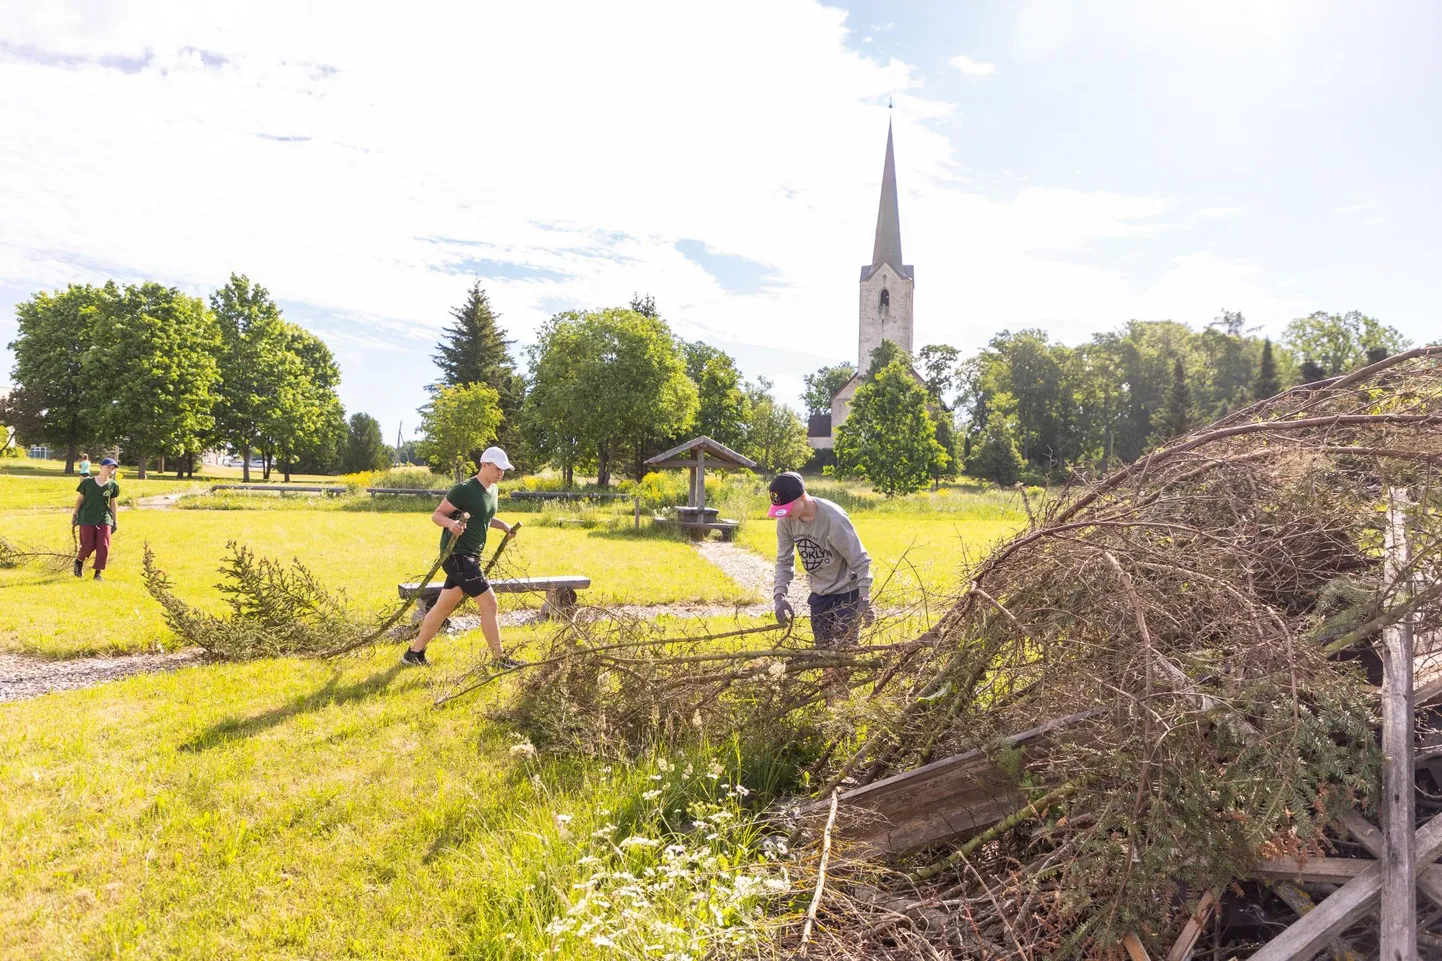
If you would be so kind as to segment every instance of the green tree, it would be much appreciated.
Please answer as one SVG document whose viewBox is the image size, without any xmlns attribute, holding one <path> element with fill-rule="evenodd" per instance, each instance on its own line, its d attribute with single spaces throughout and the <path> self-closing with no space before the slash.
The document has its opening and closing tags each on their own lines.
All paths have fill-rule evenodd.
<svg viewBox="0 0 1442 961">
<path fill-rule="evenodd" d="M 831 413 L 831 402 L 836 393 L 849 382 L 856 372 L 855 366 L 846 362 L 821 368 L 803 378 L 804 384 L 803 400 L 809 416 L 827 414 Z"/>
<path fill-rule="evenodd" d="M 747 397 L 744 392 L 741 376 L 731 356 L 719 351 L 705 362 L 696 381 L 698 401 L 694 430 L 738 451 L 745 445 L 748 420 Z"/>
<path fill-rule="evenodd" d="M 1026 464 L 1017 444 L 1019 430 L 1014 412 L 1015 400 L 1008 395 L 1000 394 L 993 398 L 994 407 L 986 424 L 972 442 L 964 467 L 968 475 L 1007 486 L 1017 483 Z"/>
<path fill-rule="evenodd" d="M 1281 389 L 1281 385 L 1277 370 L 1272 343 L 1269 339 L 1265 339 L 1256 377 L 1252 385 L 1252 398 L 1259 401 L 1269 398 L 1277 394 Z"/>
<path fill-rule="evenodd" d="M 433 359 L 442 374 L 439 383 L 432 388 L 480 383 L 493 387 L 499 392 L 507 385 L 516 368 L 508 350 L 512 342 L 506 339 L 487 295 L 477 280 L 470 290 L 464 305 L 451 311 L 453 322 L 445 331 Z"/>
<path fill-rule="evenodd" d="M 379 422 L 372 416 L 359 412 L 352 415 L 349 420 L 346 443 L 341 460 L 341 471 L 348 473 L 387 469 L 391 463 L 391 453 L 382 436 Z"/>
<path fill-rule="evenodd" d="M 746 445 L 742 452 L 756 462 L 758 471 L 770 475 L 789 470 L 798 470 L 810 460 L 812 452 L 807 442 L 807 428 L 793 408 L 777 403 L 771 392 L 773 383 L 761 376 L 755 383 L 746 386 L 748 421 L 746 436 Z"/>
<path fill-rule="evenodd" d="M 328 346 L 316 335 L 294 324 L 284 323 L 285 373 L 279 388 L 273 413 L 264 426 L 263 437 L 269 457 L 279 464 L 287 483 L 299 460 L 312 460 L 320 470 L 328 471 L 337 466 L 346 431 L 343 407 L 336 392 L 340 379 L 338 367 Z"/>
<path fill-rule="evenodd" d="M 1164 441 L 1183 435 L 1190 429 L 1193 421 L 1191 395 L 1187 379 L 1186 369 L 1180 357 L 1174 359 L 1171 385 L 1167 397 L 1166 405 L 1158 425 L 1159 438 Z"/>
<path fill-rule="evenodd" d="M 283 386 L 300 372 L 295 358 L 288 352 L 288 337 L 280 311 L 265 288 L 234 272 L 227 285 L 212 293 L 210 307 L 218 322 L 221 334 L 219 402 L 215 411 L 215 436 L 242 456 L 243 481 L 250 482 L 251 451 L 259 446 L 264 430 L 276 419 Z"/>
<path fill-rule="evenodd" d="M 499 394 L 493 387 L 476 384 L 440 387 L 430 403 L 421 409 L 423 438 L 418 445 L 418 453 L 437 471 L 451 471 L 458 482 L 464 479 L 469 463 L 474 462 L 477 454 L 494 440 L 502 419 Z"/>
<path fill-rule="evenodd" d="M 155 283 L 126 286 L 93 327 L 93 348 L 85 356 L 82 375 L 96 387 L 90 393 L 86 414 L 99 435 L 118 439 L 139 458 L 139 477 L 144 480 L 150 456 L 181 455 L 199 450 L 213 428 L 219 376 L 217 359 L 221 341 L 218 323 L 201 300 Z"/>
<path fill-rule="evenodd" d="M 530 433 L 539 451 L 560 464 L 570 485 L 574 468 L 584 458 L 595 464 L 598 483 L 608 485 L 612 471 L 630 455 L 635 466 L 653 440 L 673 437 L 693 421 L 698 405 L 696 385 L 688 378 L 675 338 L 663 320 L 627 309 L 561 313 L 543 325 L 531 353 L 532 383 L 528 400 Z"/>
<path fill-rule="evenodd" d="M 1409 343 L 1397 330 L 1357 311 L 1338 315 L 1319 311 L 1289 323 L 1285 333 L 1285 342 L 1296 354 L 1317 363 L 1329 378 L 1363 367 L 1367 363 L 1369 351 L 1377 351 L 1384 357 L 1405 350 Z"/>
<path fill-rule="evenodd" d="M 1311 384 L 1328 379 L 1328 372 L 1311 358 L 1307 357 L 1301 364 L 1299 368 L 1299 384 Z"/>
<path fill-rule="evenodd" d="M 922 489 L 945 469 L 948 456 L 936 437 L 936 426 L 929 412 L 929 399 L 925 388 L 915 380 L 905 358 L 897 357 L 855 392 L 847 418 L 836 433 L 837 472 L 842 475 L 866 478 L 879 491 L 889 497 Z"/>
<path fill-rule="evenodd" d="M 936 403 L 944 404 L 948 395 L 952 394 L 957 386 L 958 375 L 957 370 L 960 359 L 960 351 L 951 346 L 943 344 L 934 344 L 921 347 L 918 358 L 928 391 Z"/>
<path fill-rule="evenodd" d="M 94 401 L 89 390 L 95 384 L 84 375 L 84 358 L 91 346 L 95 327 L 119 293 L 112 282 L 102 287 L 71 285 L 64 291 L 37 293 L 17 306 L 18 335 L 9 345 L 15 359 L 12 375 L 16 388 L 10 402 L 13 425 L 32 443 L 46 443 L 65 451 L 65 473 L 72 474 L 80 445 L 112 442 L 116 438 L 104 436 L 87 415 Z"/>
</svg>

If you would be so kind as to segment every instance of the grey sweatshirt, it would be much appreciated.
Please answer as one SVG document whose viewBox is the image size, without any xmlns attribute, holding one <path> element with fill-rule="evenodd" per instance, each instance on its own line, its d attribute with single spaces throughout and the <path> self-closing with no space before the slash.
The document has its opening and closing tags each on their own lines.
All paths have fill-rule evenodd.
<svg viewBox="0 0 1442 961">
<path fill-rule="evenodd" d="M 863 597 L 869 597 L 872 582 L 870 559 L 845 511 L 829 500 L 813 497 L 817 510 L 814 520 L 804 522 L 794 515 L 777 518 L 778 551 L 773 595 L 785 594 L 793 578 L 795 553 L 799 553 L 808 576 L 811 593 L 826 595 L 839 594 L 858 589 Z"/>
</svg>

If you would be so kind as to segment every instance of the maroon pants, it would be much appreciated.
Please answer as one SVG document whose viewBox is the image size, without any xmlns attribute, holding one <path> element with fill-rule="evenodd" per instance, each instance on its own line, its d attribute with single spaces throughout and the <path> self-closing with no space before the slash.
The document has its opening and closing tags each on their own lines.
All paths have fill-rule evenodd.
<svg viewBox="0 0 1442 961">
<path fill-rule="evenodd" d="M 78 556 L 83 563 L 93 552 L 95 556 L 94 570 L 103 571 L 106 567 L 109 549 L 111 529 L 109 525 L 80 525 L 79 530 L 80 552 Z"/>
</svg>

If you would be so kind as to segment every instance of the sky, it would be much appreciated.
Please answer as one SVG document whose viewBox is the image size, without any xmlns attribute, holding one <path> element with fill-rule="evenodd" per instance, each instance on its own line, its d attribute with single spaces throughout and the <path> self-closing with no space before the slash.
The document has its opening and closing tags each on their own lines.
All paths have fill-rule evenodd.
<svg viewBox="0 0 1442 961">
<path fill-rule="evenodd" d="M 888 121 L 894 125 L 903 250 L 916 272 L 915 344 L 948 343 L 971 353 L 1001 331 L 1036 327 L 1069 344 L 1137 318 L 1206 323 L 1228 308 L 1268 335 L 1313 310 L 1364 310 L 1421 344 L 1442 338 L 1442 5 L 1426 0 L 1177 0 L 1031 0 L 826 4 L 802 0 L 629 3 L 247 3 L 0 0 L 0 385 L 9 378 L 15 304 L 37 291 L 79 282 L 156 280 L 205 297 L 236 271 L 267 287 L 289 317 L 325 338 L 340 361 L 345 407 L 379 417 L 387 437 L 414 433 L 438 335 L 478 278 L 520 349 L 555 312 L 622 305 L 649 292 L 678 334 L 729 350 L 747 378 L 770 377 L 780 398 L 798 405 L 803 374 L 856 356 L 859 268 L 870 260 Z"/>
</svg>

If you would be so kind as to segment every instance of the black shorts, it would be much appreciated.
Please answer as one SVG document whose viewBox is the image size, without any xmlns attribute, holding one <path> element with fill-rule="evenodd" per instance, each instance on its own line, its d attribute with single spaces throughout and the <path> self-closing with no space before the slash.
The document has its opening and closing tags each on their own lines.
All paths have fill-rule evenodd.
<svg viewBox="0 0 1442 961">
<path fill-rule="evenodd" d="M 481 570 L 479 558 L 475 555 L 453 554 L 443 562 L 442 568 L 447 575 L 442 590 L 460 587 L 466 596 L 474 598 L 488 591 L 491 585 Z"/>
<path fill-rule="evenodd" d="M 858 589 L 833 595 L 810 594 L 808 600 L 810 609 L 813 638 L 817 647 L 826 648 L 858 644 L 859 639 L 861 615 L 860 595 Z"/>
</svg>

